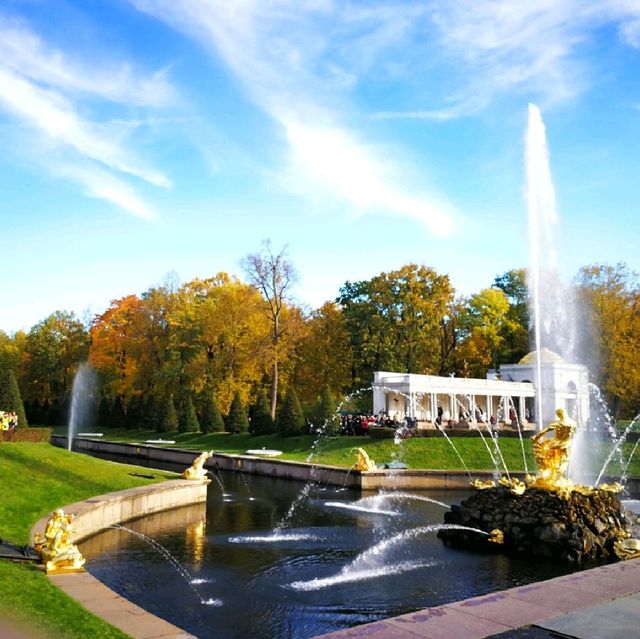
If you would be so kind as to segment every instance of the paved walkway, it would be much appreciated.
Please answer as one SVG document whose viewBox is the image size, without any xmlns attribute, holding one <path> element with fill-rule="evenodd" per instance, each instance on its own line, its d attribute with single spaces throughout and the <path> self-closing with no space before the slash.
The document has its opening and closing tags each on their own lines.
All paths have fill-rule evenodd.
<svg viewBox="0 0 640 639">
<path fill-rule="evenodd" d="M 151 614 L 124 598 L 118 595 L 87 572 L 74 574 L 65 574 L 48 576 L 50 580 L 64 592 L 75 599 L 91 612 L 136 639 L 196 639 L 183 630 Z"/>
<path fill-rule="evenodd" d="M 529 639 L 542 639 L 548 637 L 572 637 L 578 639 L 629 639 L 640 636 L 640 559 L 608 565 L 553 579 L 424 610 L 324 635 L 324 639 L 368 638 L 379 639 L 479 639 L 487 637 Z"/>
</svg>

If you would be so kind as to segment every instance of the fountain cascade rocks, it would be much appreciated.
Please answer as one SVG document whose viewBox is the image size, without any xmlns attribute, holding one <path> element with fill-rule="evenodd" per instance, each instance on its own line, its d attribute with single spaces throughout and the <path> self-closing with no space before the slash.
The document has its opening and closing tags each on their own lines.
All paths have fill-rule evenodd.
<svg viewBox="0 0 640 639">
<path fill-rule="evenodd" d="M 538 470 L 536 476 L 527 476 L 524 483 L 514 478 L 502 478 L 497 487 L 492 482 L 476 484 L 478 492 L 445 514 L 445 523 L 481 529 L 491 534 L 499 530 L 502 534 L 502 549 L 508 553 L 547 557 L 556 560 L 579 563 L 585 561 L 631 556 L 627 548 L 632 532 L 632 514 L 625 515 L 618 495 L 621 489 L 620 484 L 601 484 L 596 488 L 572 483 L 566 476 L 572 440 L 576 430 L 575 423 L 566 417 L 563 409 L 558 409 L 556 420 L 534 436 L 533 448 Z M 465 530 L 441 530 L 438 535 L 448 544 L 466 547 L 494 547 L 481 537 L 471 535 Z"/>
<path fill-rule="evenodd" d="M 544 489 L 529 488 L 521 495 L 513 494 L 508 488 L 500 486 L 479 491 L 445 514 L 445 522 L 490 531 L 499 528 L 503 533 L 503 544 L 499 546 L 489 543 L 486 538 L 457 529 L 440 531 L 439 535 L 448 545 L 484 550 L 500 550 L 506 553 L 545 557 L 566 562 L 580 563 L 584 561 L 616 558 L 615 545 L 629 536 L 629 523 L 624 515 L 618 495 L 607 490 L 571 491 L 568 495 Z"/>
</svg>

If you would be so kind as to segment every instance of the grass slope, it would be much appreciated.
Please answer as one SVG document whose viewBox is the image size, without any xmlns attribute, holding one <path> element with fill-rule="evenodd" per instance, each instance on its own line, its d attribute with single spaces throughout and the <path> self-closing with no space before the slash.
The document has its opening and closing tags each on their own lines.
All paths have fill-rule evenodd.
<svg viewBox="0 0 640 639">
<path fill-rule="evenodd" d="M 131 476 L 131 472 L 148 473 L 148 469 L 113 463 L 70 452 L 45 444 L 17 443 L 0 443 L 0 483 L 3 487 L 0 503 L 0 536 L 17 544 L 28 544 L 31 525 L 55 508 L 96 495 L 151 483 L 155 480 Z M 103 639 L 123 639 L 126 635 L 92 615 L 52 585 L 42 572 L 31 565 L 0 561 L 0 616 L 26 626 L 34 636 L 67 639 L 84 639 L 88 637 Z M 156 482 L 176 476 L 172 473 L 156 473 Z"/>
<path fill-rule="evenodd" d="M 253 436 L 248 434 L 233 435 L 226 433 L 179 433 L 161 434 L 148 430 L 106 430 L 105 439 L 121 442 L 143 442 L 160 437 L 173 440 L 175 444 L 166 446 L 197 450 L 211 449 L 221 453 L 241 454 L 250 449 L 263 448 L 280 450 L 284 453 L 278 458 L 349 467 L 355 462 L 354 448 L 363 446 L 372 459 L 379 463 L 399 459 L 413 469 L 464 470 L 464 464 L 470 470 L 493 470 L 497 467 L 503 473 L 505 464 L 510 471 L 525 471 L 521 444 L 518 438 L 499 437 L 500 454 L 496 452 L 489 438 L 485 437 L 486 443 L 479 437 L 457 437 L 452 439 L 452 444 L 443 437 L 406 439 L 399 448 L 392 440 L 363 437 L 323 437 L 310 455 L 315 438 L 309 435 L 294 437 L 282 437 L 278 435 Z M 594 456 L 596 469 L 603 464 L 612 447 L 607 441 L 592 444 L 591 452 Z M 530 440 L 524 440 L 525 457 L 528 471 L 535 469 Z M 640 449 L 633 456 L 629 469 L 630 476 L 640 476 Z M 615 476 L 620 474 L 623 466 L 615 455 L 608 467 L 608 472 Z M 633 451 L 635 445 L 626 443 L 622 448 L 623 460 L 627 460 Z M 496 460 L 494 465 L 488 449 Z M 61 429 L 58 434 L 67 434 Z"/>
</svg>

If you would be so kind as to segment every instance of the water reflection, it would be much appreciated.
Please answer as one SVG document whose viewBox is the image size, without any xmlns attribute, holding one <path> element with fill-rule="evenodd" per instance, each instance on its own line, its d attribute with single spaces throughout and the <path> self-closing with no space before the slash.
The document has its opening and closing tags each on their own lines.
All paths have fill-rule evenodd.
<svg viewBox="0 0 640 639">
<path fill-rule="evenodd" d="M 348 574 L 347 568 L 367 550 L 405 531 L 443 522 L 443 505 L 463 500 L 467 492 L 431 491 L 420 493 L 423 499 L 385 497 L 361 501 L 363 493 L 314 485 L 285 528 L 278 529 L 279 539 L 274 539 L 274 530 L 300 492 L 301 484 L 279 479 L 223 473 L 224 496 L 217 482 L 210 484 L 206 512 L 204 504 L 158 514 L 125 524 L 164 545 L 198 581 L 198 594 L 205 600 L 222 600 L 221 607 L 203 606 L 169 566 L 144 541 L 111 529 L 81 544 L 90 571 L 115 590 L 145 608 L 201 638 L 236 639 L 247 637 L 258 639 L 303 639 L 361 623 L 563 574 L 571 569 L 538 560 L 533 564 L 523 559 L 509 559 L 501 555 L 480 555 L 444 547 L 434 533 L 407 535 L 403 542 L 386 547 L 378 563 L 373 552 L 366 579 L 337 578 Z M 321 590 L 303 586 L 296 589 L 292 584 L 313 584 L 322 584 Z"/>
</svg>

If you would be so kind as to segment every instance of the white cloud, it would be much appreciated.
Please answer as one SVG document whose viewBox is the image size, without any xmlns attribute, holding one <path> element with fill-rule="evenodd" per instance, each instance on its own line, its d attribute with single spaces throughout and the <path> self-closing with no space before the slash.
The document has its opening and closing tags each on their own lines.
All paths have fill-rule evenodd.
<svg viewBox="0 0 640 639">
<path fill-rule="evenodd" d="M 151 208 L 122 180 L 122 176 L 134 177 L 158 187 L 169 188 L 172 184 L 167 176 L 142 162 L 126 143 L 133 124 L 126 121 L 101 118 L 100 104 L 96 105 L 94 100 L 116 102 L 127 107 L 169 103 L 172 93 L 161 74 L 147 79 L 134 76 L 126 65 L 117 74 L 91 71 L 73 63 L 66 55 L 45 45 L 40 38 L 23 26 L 17 27 L 6 21 L 4 27 L 0 28 L 0 109 L 35 133 L 35 164 L 43 166 L 54 175 L 61 175 L 81 186 L 87 195 L 108 201 L 138 217 L 153 219 Z M 65 169 L 61 170 L 60 156 L 65 156 Z M 90 97 L 91 104 L 83 104 L 82 97 Z M 88 119 L 83 112 L 95 115 L 95 120 Z"/>
<path fill-rule="evenodd" d="M 149 221 L 154 220 L 156 216 L 152 209 L 130 186 L 111 174 L 107 172 L 91 167 L 66 163 L 59 163 L 50 166 L 50 171 L 55 175 L 80 186 L 85 194 L 90 197 L 105 200 L 134 216 Z"/>
<path fill-rule="evenodd" d="M 391 6 L 359 8 L 332 1 L 248 0 L 237 2 L 194 0 L 131 0 L 134 6 L 189 34 L 217 53 L 240 80 L 253 100 L 283 126 L 290 146 L 290 156 L 295 170 L 305 172 L 318 188 L 325 189 L 329 195 L 340 198 L 360 213 L 383 213 L 418 220 L 431 230 L 442 233 L 452 230 L 451 205 L 442 205 L 438 198 L 430 196 L 424 186 L 394 181 L 393 151 L 359 141 L 363 134 L 348 130 L 341 122 L 343 110 L 352 113 L 346 93 L 357 85 L 361 73 L 367 73 L 388 49 L 400 44 L 405 33 L 414 27 L 413 18 L 424 11 L 415 5 L 407 11 L 395 12 Z"/>
<path fill-rule="evenodd" d="M 0 60 L 13 71 L 36 83 L 74 93 L 84 93 L 118 103 L 140 106 L 166 106 L 176 102 L 177 98 L 173 89 L 166 79 L 166 70 L 155 72 L 148 77 L 134 72 L 128 63 L 112 64 L 102 59 L 83 64 L 71 59 L 62 52 L 49 46 L 38 36 L 21 23 L 4 18 L 0 27 Z M 97 67 L 101 70 L 96 72 Z"/>
</svg>

